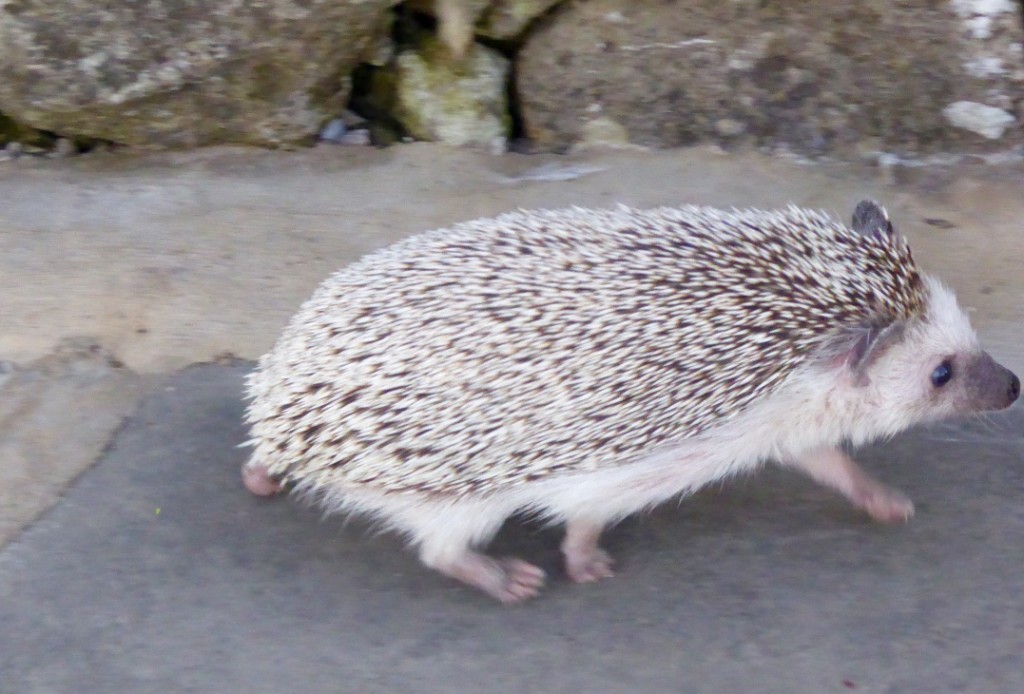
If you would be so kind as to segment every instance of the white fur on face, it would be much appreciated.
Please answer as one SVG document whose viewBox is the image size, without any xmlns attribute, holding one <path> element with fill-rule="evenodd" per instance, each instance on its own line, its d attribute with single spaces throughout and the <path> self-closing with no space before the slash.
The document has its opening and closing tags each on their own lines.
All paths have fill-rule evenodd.
<svg viewBox="0 0 1024 694">
<path fill-rule="evenodd" d="M 940 391 L 931 383 L 931 373 L 946 360 L 951 360 L 956 367 L 981 356 L 981 347 L 965 313 L 958 305 L 954 294 L 936 279 L 926 277 L 929 299 L 924 317 L 911 321 L 902 339 L 877 360 L 868 371 L 869 384 L 863 401 L 874 409 L 868 418 L 874 423 L 853 438 L 866 440 L 894 434 L 913 425 L 959 414 L 969 414 L 957 410 L 958 394 L 966 385 L 957 378 Z M 879 429 L 878 433 L 870 431 L 872 427 Z"/>
</svg>

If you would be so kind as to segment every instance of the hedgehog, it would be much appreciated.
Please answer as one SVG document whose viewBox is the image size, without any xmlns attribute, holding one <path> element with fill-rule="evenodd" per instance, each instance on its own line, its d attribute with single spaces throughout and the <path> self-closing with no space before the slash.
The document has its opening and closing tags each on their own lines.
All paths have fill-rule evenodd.
<svg viewBox="0 0 1024 694">
<path fill-rule="evenodd" d="M 369 255 L 330 277 L 307 301 L 247 379 L 252 455 L 243 467 L 243 482 L 251 492 L 265 496 L 286 488 L 332 512 L 366 515 L 408 538 L 424 564 L 510 604 L 536 596 L 545 582 L 544 570 L 519 558 L 487 556 L 482 550 L 510 516 L 523 514 L 566 527 L 561 549 L 568 578 L 581 584 L 613 575 L 613 560 L 598 544 L 603 530 L 626 517 L 771 461 L 796 469 L 839 493 L 879 522 L 904 522 L 914 513 L 910 499 L 864 472 L 845 451 L 927 421 L 1009 407 L 1019 395 L 1019 379 L 985 352 L 950 289 L 917 268 L 908 244 L 875 201 L 858 203 L 849 226 L 826 214 L 793 206 L 778 210 L 722 210 L 699 206 L 521 211 L 426 232 Z"/>
</svg>

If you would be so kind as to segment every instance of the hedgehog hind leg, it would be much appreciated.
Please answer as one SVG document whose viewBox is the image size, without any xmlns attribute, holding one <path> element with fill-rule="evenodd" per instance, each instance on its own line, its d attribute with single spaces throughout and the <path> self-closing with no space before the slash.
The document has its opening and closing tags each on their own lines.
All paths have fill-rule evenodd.
<svg viewBox="0 0 1024 694">
<path fill-rule="evenodd" d="M 259 461 L 253 456 L 242 467 L 242 481 L 247 490 L 256 496 L 271 496 L 279 492 L 282 488 L 281 483 L 270 476 L 266 464 Z"/>
<path fill-rule="evenodd" d="M 461 501 L 441 505 L 429 504 L 420 505 L 411 513 L 405 513 L 399 522 L 409 533 L 418 548 L 421 561 L 427 566 L 445 575 L 477 588 L 506 604 L 518 603 L 537 595 L 545 583 L 545 574 L 542 569 L 519 559 L 510 557 L 492 558 L 475 549 L 492 538 L 512 511 L 496 505 Z"/>
<path fill-rule="evenodd" d="M 575 583 L 589 583 L 613 576 L 613 561 L 610 555 L 599 546 L 599 539 L 605 525 L 603 522 L 580 518 L 571 518 L 566 524 L 566 534 L 561 546 L 565 562 L 566 573 Z"/>
</svg>

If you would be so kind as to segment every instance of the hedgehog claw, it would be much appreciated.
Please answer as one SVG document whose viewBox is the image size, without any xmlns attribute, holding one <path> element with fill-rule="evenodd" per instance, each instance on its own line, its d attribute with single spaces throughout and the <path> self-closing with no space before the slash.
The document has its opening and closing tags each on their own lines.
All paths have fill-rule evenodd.
<svg viewBox="0 0 1024 694">
<path fill-rule="evenodd" d="M 566 554 L 566 571 L 571 580 L 577 583 L 586 583 L 595 582 L 601 579 L 613 577 L 614 573 L 612 567 L 614 562 L 610 555 L 602 549 L 595 547 L 591 552 L 585 555 L 573 554 Z"/>
<path fill-rule="evenodd" d="M 503 558 L 496 561 L 504 576 L 504 586 L 497 592 L 491 594 L 505 604 L 517 603 L 536 596 L 544 585 L 545 579 L 545 572 L 540 568 L 521 560 L 513 558 Z"/>
<path fill-rule="evenodd" d="M 911 500 L 898 490 L 879 483 L 871 485 L 866 485 L 859 489 L 854 503 L 865 511 L 876 521 L 886 523 L 901 523 L 906 522 L 914 515 L 914 506 Z"/>
<path fill-rule="evenodd" d="M 599 547 L 598 543 L 603 527 L 603 523 L 580 519 L 572 519 L 567 523 L 566 536 L 562 544 L 562 550 L 565 560 L 566 573 L 575 583 L 589 583 L 613 576 L 613 561 L 610 555 Z"/>
</svg>

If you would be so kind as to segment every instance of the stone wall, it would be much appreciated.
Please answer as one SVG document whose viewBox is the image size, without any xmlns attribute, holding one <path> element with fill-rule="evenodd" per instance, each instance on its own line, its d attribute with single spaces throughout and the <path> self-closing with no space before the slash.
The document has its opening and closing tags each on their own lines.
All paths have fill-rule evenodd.
<svg viewBox="0 0 1024 694">
<path fill-rule="evenodd" d="M 860 0 L 850 3 L 744 0 L 562 0 L 363 0 L 274 0 L 264 3 L 165 0 L 116 4 L 95 0 L 21 0 L 0 5 L 0 140 L 44 147 L 58 136 L 81 142 L 85 137 L 144 147 L 187 147 L 229 142 L 276 146 L 313 142 L 326 123 L 333 137 L 353 123 L 346 106 L 367 106 L 363 115 L 396 131 L 391 138 L 405 136 L 502 150 L 509 137 L 526 137 L 534 148 L 555 149 L 593 143 L 670 147 L 705 142 L 846 159 L 888 153 L 912 158 L 943 154 L 1020 155 L 1024 96 L 1024 28 L 1020 3 L 1010 0 Z M 353 75 L 368 74 L 361 91 L 353 95 Z"/>
<path fill-rule="evenodd" d="M 1019 6 L 1008 0 L 940 3 L 923 0 L 862 0 L 847 3 L 674 0 L 656 6 L 624 0 L 588 0 L 569 3 L 529 37 L 518 56 L 517 77 L 526 132 L 540 143 L 563 145 L 585 139 L 592 133 L 616 132 L 629 142 L 658 147 L 713 141 L 785 148 L 806 154 L 847 153 L 875 149 L 914 154 L 948 151 L 997 152 L 1022 143 L 1017 113 L 1024 93 L 1024 60 L 1021 56 L 1022 27 Z"/>
</svg>

